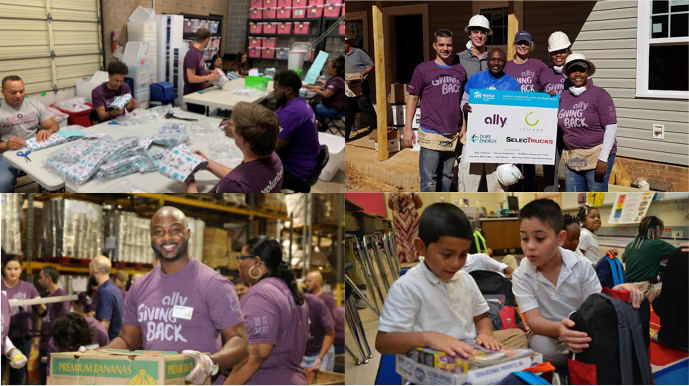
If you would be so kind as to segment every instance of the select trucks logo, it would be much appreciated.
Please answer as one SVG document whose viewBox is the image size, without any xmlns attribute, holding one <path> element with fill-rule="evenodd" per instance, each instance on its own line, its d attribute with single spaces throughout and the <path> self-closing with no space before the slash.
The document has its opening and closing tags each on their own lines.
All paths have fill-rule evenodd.
<svg viewBox="0 0 689 386">
<path fill-rule="evenodd" d="M 506 141 L 509 143 L 520 143 L 541 144 L 553 144 L 554 142 L 553 140 L 536 138 L 528 137 L 517 138 L 515 137 L 508 137 L 510 136 L 506 137 Z"/>
<path fill-rule="evenodd" d="M 475 134 L 471 136 L 471 139 L 473 143 L 495 143 L 498 141 L 489 134 Z"/>
</svg>

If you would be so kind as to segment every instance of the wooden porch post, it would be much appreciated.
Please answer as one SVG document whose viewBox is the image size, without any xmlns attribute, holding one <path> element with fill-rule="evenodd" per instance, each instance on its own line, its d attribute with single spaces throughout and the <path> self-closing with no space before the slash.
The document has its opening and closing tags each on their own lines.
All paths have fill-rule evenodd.
<svg viewBox="0 0 689 386">
<path fill-rule="evenodd" d="M 521 29 L 523 29 L 523 0 L 508 0 L 508 26 L 507 39 L 508 37 L 507 46 L 507 61 L 512 60 L 515 54 L 514 41 L 515 35 Z"/>
<path fill-rule="evenodd" d="M 375 60 L 375 74 L 377 110 L 377 125 L 378 155 L 379 162 L 389 159 L 387 136 L 387 97 L 385 76 L 386 68 L 384 51 L 385 53 L 384 34 L 382 7 L 383 1 L 378 1 L 372 7 Z"/>
</svg>

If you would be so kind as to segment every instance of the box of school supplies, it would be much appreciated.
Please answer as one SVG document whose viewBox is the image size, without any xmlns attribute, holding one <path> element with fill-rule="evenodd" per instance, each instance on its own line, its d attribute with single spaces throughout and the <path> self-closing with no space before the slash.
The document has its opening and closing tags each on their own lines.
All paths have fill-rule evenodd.
<svg viewBox="0 0 689 386">
<path fill-rule="evenodd" d="M 397 355 L 396 372 L 408 381 L 415 384 L 441 384 L 446 385 L 475 384 L 495 384 L 503 379 L 512 372 L 517 372 L 543 361 L 542 354 L 537 353 L 530 349 L 512 349 L 508 348 L 498 351 L 492 351 L 471 343 L 472 348 L 478 350 L 477 354 L 465 358 L 450 356 L 444 352 L 427 348 L 417 348 L 403 355 Z"/>
</svg>

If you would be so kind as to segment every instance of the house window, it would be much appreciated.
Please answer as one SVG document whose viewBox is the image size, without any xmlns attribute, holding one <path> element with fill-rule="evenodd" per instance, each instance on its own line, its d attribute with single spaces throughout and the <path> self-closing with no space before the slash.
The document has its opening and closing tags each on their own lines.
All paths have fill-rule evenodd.
<svg viewBox="0 0 689 386">
<path fill-rule="evenodd" d="M 689 67 L 686 60 L 676 60 L 676 58 L 687 58 L 689 54 L 689 1 L 685 0 L 638 1 L 637 30 L 637 64 L 636 95 L 643 97 L 675 98 L 689 99 Z"/>
<path fill-rule="evenodd" d="M 492 46 L 497 45 L 507 45 L 507 17 L 508 7 L 500 8 L 481 9 L 479 13 L 484 16 L 489 20 L 491 29 L 494 33 L 492 35 L 487 37 L 486 45 Z"/>
</svg>

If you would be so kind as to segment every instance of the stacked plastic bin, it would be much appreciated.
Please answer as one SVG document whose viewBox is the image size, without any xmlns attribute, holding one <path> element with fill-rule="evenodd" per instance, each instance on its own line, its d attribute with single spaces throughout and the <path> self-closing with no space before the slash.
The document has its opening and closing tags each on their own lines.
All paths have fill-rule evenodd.
<svg viewBox="0 0 689 386">
<path fill-rule="evenodd" d="M 158 43 L 157 24 L 154 20 L 150 21 L 129 21 L 127 25 L 128 41 L 137 41 L 149 43 L 149 59 L 151 78 L 151 82 L 154 83 L 157 81 L 158 64 L 157 66 L 158 56 Z"/>
<path fill-rule="evenodd" d="M 141 108 L 147 108 L 150 100 L 151 69 L 151 65 L 149 60 L 150 56 L 150 48 L 148 42 L 132 41 L 128 41 L 124 51 L 123 61 L 128 67 L 128 73 L 127 77 L 132 78 L 134 82 L 132 92 L 134 97 Z"/>
<path fill-rule="evenodd" d="M 183 15 L 155 15 L 158 31 L 157 81 L 173 83 L 173 48 L 182 46 L 184 28 L 185 28 Z"/>
</svg>

